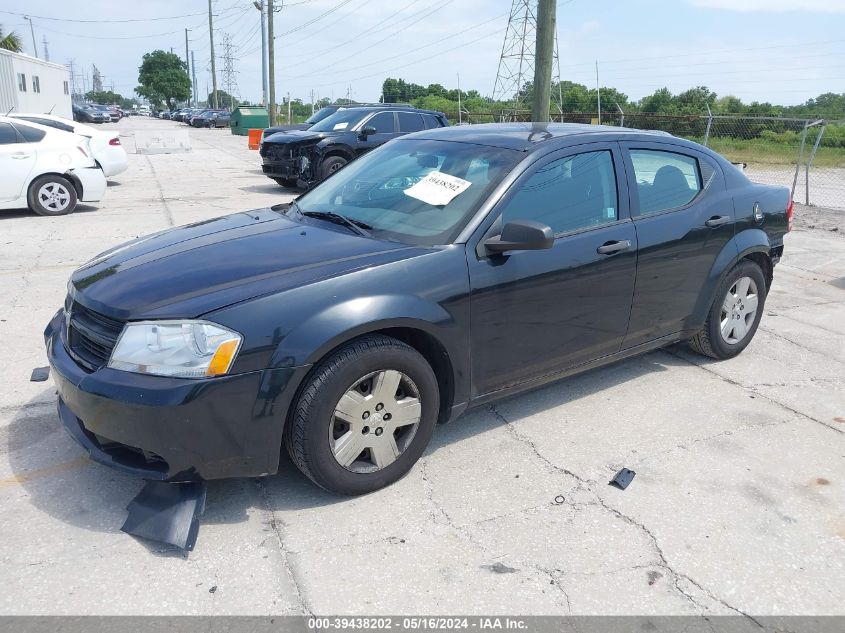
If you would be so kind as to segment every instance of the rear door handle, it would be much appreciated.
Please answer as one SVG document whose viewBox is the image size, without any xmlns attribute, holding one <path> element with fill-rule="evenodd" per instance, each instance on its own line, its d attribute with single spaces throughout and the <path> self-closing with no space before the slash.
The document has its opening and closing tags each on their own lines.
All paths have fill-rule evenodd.
<svg viewBox="0 0 845 633">
<path fill-rule="evenodd" d="M 10 154 L 12 158 L 15 159 L 19 160 L 28 158 L 32 155 L 28 153 L 17 152 L 17 153 Z"/>
<path fill-rule="evenodd" d="M 608 255 L 628 250 L 631 246 L 631 242 L 628 240 L 622 240 L 620 241 L 613 241 L 607 242 L 597 248 L 597 254 Z"/>
<path fill-rule="evenodd" d="M 705 226 L 712 228 L 715 227 L 730 223 L 732 220 L 730 216 L 713 216 L 705 222 Z"/>
</svg>

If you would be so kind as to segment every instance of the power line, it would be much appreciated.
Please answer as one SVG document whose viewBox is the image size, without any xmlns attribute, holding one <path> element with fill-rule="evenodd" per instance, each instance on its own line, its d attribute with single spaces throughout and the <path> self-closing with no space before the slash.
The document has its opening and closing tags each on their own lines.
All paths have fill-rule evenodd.
<svg viewBox="0 0 845 633">
<path fill-rule="evenodd" d="M 274 36 L 275 39 L 291 34 L 308 27 L 341 8 L 351 2 L 353 0 L 342 0 L 339 3 L 330 9 L 312 19 L 294 28 Z"/>
<path fill-rule="evenodd" d="M 60 18 L 12 12 L 0 10 L 0 13 L 22 17 L 27 16 L 41 20 L 78 23 L 124 23 L 139 22 L 158 21 L 184 18 L 205 15 L 205 13 L 183 14 L 184 15 L 162 17 L 146 18 L 121 19 L 115 20 L 91 20 L 68 18 Z"/>
</svg>

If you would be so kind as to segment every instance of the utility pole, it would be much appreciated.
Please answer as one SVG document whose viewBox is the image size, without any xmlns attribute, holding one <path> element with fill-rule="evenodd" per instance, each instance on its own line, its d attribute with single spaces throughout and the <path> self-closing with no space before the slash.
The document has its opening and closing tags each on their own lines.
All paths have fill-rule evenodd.
<svg viewBox="0 0 845 633">
<path fill-rule="evenodd" d="M 189 48 L 189 44 L 188 35 L 189 29 L 185 28 L 185 54 L 186 70 L 190 81 L 190 69 Z M 189 96 L 188 103 L 190 104 L 191 100 Z"/>
<path fill-rule="evenodd" d="M 596 69 L 596 76 L 597 98 L 597 120 L 599 125 L 601 125 L 601 97 L 600 92 L 599 73 L 599 69 L 598 62 L 597 59 L 595 63 Z"/>
<path fill-rule="evenodd" d="M 268 105 L 269 125 L 274 127 L 276 116 L 275 85 L 274 32 L 274 11 L 273 0 L 267 0 L 267 37 L 268 41 L 267 45 L 268 57 L 268 76 L 269 88 Z"/>
<path fill-rule="evenodd" d="M 314 91 L 312 88 L 310 92 L 311 102 L 311 114 L 313 115 L 315 111 Z"/>
<path fill-rule="evenodd" d="M 197 89 L 196 68 L 194 55 L 194 51 L 192 49 L 191 54 L 191 64 L 192 78 L 193 106 L 197 107 L 198 103 L 197 94 Z"/>
<path fill-rule="evenodd" d="M 217 89 L 216 70 L 215 62 L 213 26 L 212 7 L 212 0 L 208 0 L 208 13 L 209 27 L 210 49 L 211 67 L 213 95 L 214 109 L 219 109 Z"/>
<path fill-rule="evenodd" d="M 43 35 L 43 51 L 45 58 L 45 60 L 49 62 L 50 60 L 46 35 Z"/>
<path fill-rule="evenodd" d="M 30 26 L 32 41 L 33 49 L 33 53 L 34 57 L 38 58 L 38 52 L 35 38 L 34 33 L 34 29 L 33 25 L 32 20 L 29 16 L 24 16 L 24 19 L 28 21 Z"/>
<path fill-rule="evenodd" d="M 254 6 L 260 11 L 261 15 L 260 20 L 261 32 L 262 64 L 262 76 L 263 104 L 266 109 L 268 105 L 268 89 L 267 66 L 267 48 L 265 1 L 263 0 L 253 2 Z"/>
<path fill-rule="evenodd" d="M 458 99 L 458 120 L 459 118 L 458 124 L 461 125 L 462 121 L 461 101 L 460 80 L 460 76 L 457 72 L 457 77 Z"/>
<path fill-rule="evenodd" d="M 533 90 L 532 121 L 539 122 L 549 122 L 549 117 L 552 68 L 554 55 L 556 7 L 555 0 L 538 0 L 537 28 Z"/>
<path fill-rule="evenodd" d="M 290 92 L 288 92 L 287 95 L 287 123 L 290 124 L 291 122 L 291 101 Z"/>
</svg>

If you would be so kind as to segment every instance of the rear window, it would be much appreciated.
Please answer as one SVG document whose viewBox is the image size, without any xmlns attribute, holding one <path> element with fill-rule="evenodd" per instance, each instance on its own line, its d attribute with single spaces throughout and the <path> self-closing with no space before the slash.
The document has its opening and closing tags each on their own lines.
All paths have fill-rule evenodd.
<svg viewBox="0 0 845 633">
<path fill-rule="evenodd" d="M 70 125 L 50 119 L 45 119 L 33 117 L 27 117 L 21 116 L 15 118 L 50 127 L 68 132 L 74 132 L 74 128 Z"/>
<path fill-rule="evenodd" d="M 17 124 L 14 126 L 23 137 L 25 142 L 39 142 L 44 138 L 45 132 L 29 126 Z"/>
</svg>

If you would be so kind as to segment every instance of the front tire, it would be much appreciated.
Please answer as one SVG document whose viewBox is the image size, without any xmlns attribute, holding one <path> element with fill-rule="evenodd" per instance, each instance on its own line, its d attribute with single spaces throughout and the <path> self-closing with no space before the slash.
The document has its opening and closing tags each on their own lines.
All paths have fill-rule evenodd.
<svg viewBox="0 0 845 633">
<path fill-rule="evenodd" d="M 31 184 L 28 191 L 27 199 L 29 208 L 37 214 L 44 216 L 58 216 L 72 213 L 77 203 L 77 193 L 72 183 L 67 179 L 61 176 L 51 174 L 38 177 Z"/>
<path fill-rule="evenodd" d="M 381 335 L 369 335 L 350 342 L 320 363 L 305 384 L 285 430 L 285 443 L 292 460 L 302 472 L 318 485 L 331 492 L 347 495 L 359 495 L 383 488 L 405 475 L 421 456 L 431 437 L 439 415 L 440 397 L 436 376 L 424 357 L 411 347 L 393 338 Z"/>
<path fill-rule="evenodd" d="M 273 178 L 274 181 L 279 185 L 285 188 L 297 188 L 297 179 L 279 178 Z"/>
<path fill-rule="evenodd" d="M 727 274 L 718 287 L 715 299 L 703 328 L 689 342 L 692 349 L 703 355 L 722 360 L 732 358 L 739 354 L 748 346 L 757 330 L 763 312 L 767 291 L 766 282 L 762 271 L 757 264 L 749 260 L 743 260 Z"/>
<path fill-rule="evenodd" d="M 329 177 L 347 164 L 348 160 L 340 156 L 330 156 L 322 162 L 320 168 L 321 180 Z"/>
</svg>

